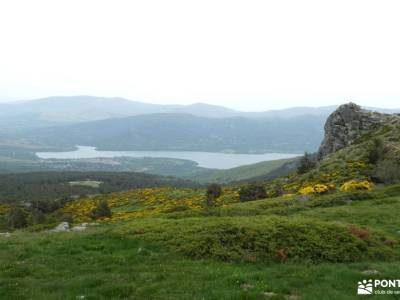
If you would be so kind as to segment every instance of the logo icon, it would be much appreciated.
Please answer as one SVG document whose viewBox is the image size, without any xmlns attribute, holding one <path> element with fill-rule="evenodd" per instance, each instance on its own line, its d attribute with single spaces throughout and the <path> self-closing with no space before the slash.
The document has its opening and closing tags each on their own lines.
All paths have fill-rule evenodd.
<svg viewBox="0 0 400 300">
<path fill-rule="evenodd" d="M 358 285 L 357 294 L 360 295 L 369 295 L 373 293 L 373 286 L 372 279 L 360 281 L 359 280 Z"/>
</svg>

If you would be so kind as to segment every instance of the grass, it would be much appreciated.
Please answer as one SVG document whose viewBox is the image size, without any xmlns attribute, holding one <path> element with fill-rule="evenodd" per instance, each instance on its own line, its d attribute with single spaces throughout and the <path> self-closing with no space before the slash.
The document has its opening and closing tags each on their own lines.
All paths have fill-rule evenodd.
<svg viewBox="0 0 400 300">
<path fill-rule="evenodd" d="M 2 242 L 0 278 L 1 298 L 6 299 L 78 299 L 81 295 L 88 299 L 268 299 L 264 293 L 275 293 L 274 299 L 306 299 L 356 299 L 356 282 L 366 277 L 360 272 L 372 269 L 381 272 L 371 277 L 384 278 L 396 278 L 400 271 L 400 265 L 389 262 L 367 262 L 348 264 L 263 263 L 224 262 L 208 259 L 194 260 L 172 252 L 156 244 L 128 238 L 122 238 L 102 229 L 94 229 L 85 233 L 35 234 L 20 233 Z M 388 299 L 396 299 L 395 296 L 387 296 Z M 380 298 L 372 296 L 371 299 Z"/>
<path fill-rule="evenodd" d="M 396 218 L 396 216 L 400 210 L 400 197 L 391 197 L 387 198 L 368 201 L 363 201 L 342 206 L 323 208 L 318 208 L 301 212 L 298 214 L 307 217 L 311 217 L 326 221 L 346 222 L 350 222 L 358 224 L 362 226 L 368 226 L 388 233 L 394 236 L 400 236 L 400 218 Z"/>
<path fill-rule="evenodd" d="M 225 170 L 216 170 L 207 174 L 197 176 L 190 178 L 196 181 L 203 183 L 215 182 L 222 183 L 227 183 L 231 182 L 244 180 L 264 175 L 280 167 L 286 163 L 295 160 L 293 159 L 280 159 L 278 160 L 266 161 L 249 165 L 242 166 Z"/>
<path fill-rule="evenodd" d="M 246 203 L 235 203 L 191 216 L 188 212 L 161 214 L 157 216 L 104 223 L 91 227 L 86 231 L 61 233 L 16 231 L 10 238 L 0 237 L 0 299 L 191 299 L 300 299 L 304 300 L 325 299 L 360 299 L 356 294 L 357 282 L 364 279 L 374 278 L 397 279 L 400 273 L 399 248 L 382 246 L 382 237 L 399 241 L 400 219 L 398 215 L 400 204 L 398 187 L 373 192 L 370 197 L 340 194 L 330 195 L 304 201 L 294 197 L 262 200 Z M 325 258 L 315 260 L 302 254 L 282 260 L 272 251 L 274 259 L 264 253 L 257 253 L 256 257 L 237 255 L 238 245 L 246 245 L 250 237 L 263 246 L 281 242 L 293 248 L 321 254 L 320 249 L 327 245 L 329 252 L 336 247 L 344 253 L 351 253 L 343 246 L 364 245 L 358 255 L 345 263 L 331 262 Z M 368 237 L 350 236 L 348 229 L 351 224 L 370 233 Z M 201 256 L 198 249 L 216 241 L 222 242 L 223 247 L 211 247 L 212 252 Z M 232 228 L 243 229 L 242 241 L 239 234 L 228 235 Z M 347 240 L 346 245 L 336 244 L 342 233 Z M 365 270 L 377 270 L 377 275 L 363 275 Z M 233 252 L 232 257 L 220 256 L 221 251 Z M 386 295 L 384 299 L 400 299 L 399 295 Z M 383 296 L 373 295 L 368 299 L 379 299 Z M 378 257 L 367 253 L 374 249 Z M 274 235 L 278 227 L 282 236 Z M 386 251 L 392 255 L 385 257 Z"/>
</svg>

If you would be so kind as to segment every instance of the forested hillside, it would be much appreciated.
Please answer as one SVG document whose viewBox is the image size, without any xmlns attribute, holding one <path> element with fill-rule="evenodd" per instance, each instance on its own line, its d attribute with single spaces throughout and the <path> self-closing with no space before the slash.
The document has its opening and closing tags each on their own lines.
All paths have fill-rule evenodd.
<svg viewBox="0 0 400 300">
<path fill-rule="evenodd" d="M 138 188 L 170 186 L 175 187 L 193 187 L 197 185 L 192 182 L 171 177 L 165 177 L 140 173 L 112 172 L 35 172 L 37 173 L 3 174 L 0 175 L 0 203 L 14 204 L 29 203 L 33 201 L 51 201 L 59 199 L 63 199 L 67 200 L 73 197 L 80 197 L 88 195 L 103 193 L 108 193 Z"/>
<path fill-rule="evenodd" d="M 94 146 L 104 150 L 162 150 L 185 151 L 229 151 L 242 153 L 291 152 L 316 151 L 323 135 L 323 124 L 326 118 L 315 116 L 300 116 L 287 119 L 274 118 L 270 119 L 229 118 L 217 119 L 204 118 L 186 114 L 155 114 L 90 122 L 63 127 L 55 127 L 40 129 L 26 133 L 24 138 L 34 143 L 70 149 L 76 145 Z"/>
</svg>

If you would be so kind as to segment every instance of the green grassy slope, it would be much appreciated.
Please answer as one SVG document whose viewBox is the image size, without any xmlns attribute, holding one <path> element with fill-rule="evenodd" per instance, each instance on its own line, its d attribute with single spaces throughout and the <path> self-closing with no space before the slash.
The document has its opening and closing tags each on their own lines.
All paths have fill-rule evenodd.
<svg viewBox="0 0 400 300">
<path fill-rule="evenodd" d="M 275 170 L 280 167 L 286 163 L 295 160 L 293 159 L 281 159 L 279 160 L 267 161 L 249 165 L 242 166 L 226 170 L 219 170 L 213 171 L 208 174 L 207 173 L 203 175 L 191 177 L 193 180 L 204 183 L 212 182 L 225 183 L 244 180 L 256 177 L 265 175 Z"/>
<path fill-rule="evenodd" d="M 126 221 L 107 222 L 79 233 L 16 232 L 10 237 L 0 237 L 0 277 L 1 297 L 5 299 L 306 299 L 359 299 L 356 294 L 357 282 L 367 278 L 397 278 L 400 271 L 400 252 L 397 246 L 391 247 L 384 245 L 382 238 L 399 241 L 400 220 L 397 214 L 400 208 L 400 194 L 397 187 L 370 192 L 369 197 L 343 193 L 317 197 L 304 201 L 299 198 L 281 198 L 234 204 L 194 214 L 187 212 L 164 213 L 153 217 L 130 219 Z M 287 260 L 272 252 L 256 252 L 264 238 L 271 238 L 268 248 L 281 242 L 288 246 Z M 255 239 L 254 252 L 239 252 L 248 249 L 249 237 Z M 376 275 L 364 275 L 362 271 L 377 270 Z M 337 258 L 347 262 L 334 262 L 324 258 Z M 344 246 L 336 238 L 348 240 Z M 380 299 L 380 296 L 370 296 L 369 299 Z M 384 299 L 397 299 L 395 295 Z M 291 256 L 296 250 L 299 256 Z M 320 229 L 326 234 L 318 234 Z M 301 240 L 309 240 L 304 245 Z M 354 258 L 350 253 L 358 253 Z"/>
</svg>

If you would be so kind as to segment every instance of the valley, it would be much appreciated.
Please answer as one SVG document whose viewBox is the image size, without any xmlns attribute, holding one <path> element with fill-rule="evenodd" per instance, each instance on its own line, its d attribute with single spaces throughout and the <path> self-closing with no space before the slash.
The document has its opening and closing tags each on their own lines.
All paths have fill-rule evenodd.
<svg viewBox="0 0 400 300">
<path fill-rule="evenodd" d="M 85 158 L 71 157 L 74 153 L 53 152 L 45 159 L 26 156 L 25 161 L 38 161 L 37 165 L 55 168 L 34 173 L 24 171 L 23 163 L 19 173 L 0 175 L 0 260 L 0 281 L 5 298 L 34 299 L 78 298 L 83 299 L 299 299 L 356 299 L 357 282 L 366 278 L 394 278 L 400 270 L 399 230 L 400 178 L 398 157 L 400 122 L 399 115 L 371 112 L 351 103 L 339 107 L 326 121 L 324 137 L 317 152 L 301 156 L 247 164 L 228 169 L 204 168 L 180 154 L 174 158 L 160 158 L 116 157 L 112 151 L 110 157 L 96 158 L 91 155 Z M 139 167 L 138 162 L 142 162 L 140 173 L 121 172 L 125 166 Z M 104 170 L 88 170 L 105 165 Z M 370 299 L 378 299 L 379 295 L 371 295 Z M 88 153 L 97 152 L 88 147 Z"/>
</svg>

